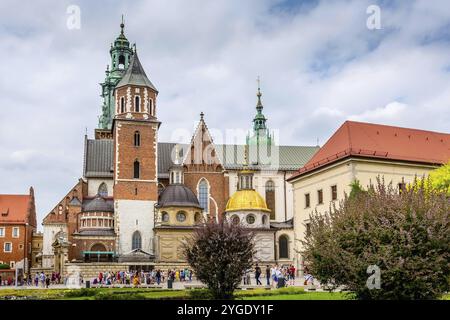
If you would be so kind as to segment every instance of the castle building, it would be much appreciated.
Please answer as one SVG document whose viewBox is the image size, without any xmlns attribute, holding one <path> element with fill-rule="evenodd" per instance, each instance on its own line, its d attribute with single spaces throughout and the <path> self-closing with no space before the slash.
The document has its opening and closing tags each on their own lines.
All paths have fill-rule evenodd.
<svg viewBox="0 0 450 320">
<path fill-rule="evenodd" d="M 11 269 L 21 269 L 23 273 L 28 273 L 32 263 L 32 237 L 37 228 L 34 189 L 31 187 L 28 194 L 12 195 L 0 194 L 0 264 L 5 264 L 9 265 Z"/>
<path fill-rule="evenodd" d="M 210 219 L 221 220 L 226 213 L 230 195 L 241 191 L 239 181 L 244 166 L 252 172 L 252 187 L 264 205 L 267 233 L 272 235 L 270 242 L 267 236 L 261 245 L 267 253 L 263 260 L 278 261 L 279 257 L 292 262 L 293 254 L 288 248 L 293 248 L 293 188 L 285 180 L 307 162 L 318 150 L 319 146 L 277 146 L 267 126 L 267 120 L 263 113 L 262 94 L 258 85 L 256 111 L 252 131 L 243 144 L 215 144 L 202 114 L 189 144 L 178 144 L 159 141 L 158 134 L 161 124 L 157 116 L 159 106 L 157 102 L 158 91 L 145 72 L 135 47 L 131 46 L 125 35 L 122 21 L 119 35 L 111 46 L 110 52 L 111 64 L 107 67 L 105 81 L 101 83 L 102 113 L 93 139 L 84 136 L 83 175 L 46 216 L 43 221 L 42 267 L 62 272 L 65 264 L 100 263 L 115 263 L 137 267 L 148 268 L 160 263 L 183 263 L 180 253 L 182 242 L 198 223 Z M 243 156 L 248 149 L 248 162 Z"/>
<path fill-rule="evenodd" d="M 345 194 L 350 194 L 352 182 L 357 180 L 365 190 L 369 185 L 377 183 L 377 178 L 383 179 L 386 184 L 392 183 L 400 192 L 408 183 L 412 183 L 416 177 L 420 178 L 427 175 L 431 171 L 446 163 L 450 160 L 450 134 L 414 129 L 350 121 L 346 121 L 329 139 L 319 151 L 302 167 L 288 179 L 294 188 L 296 253 L 294 258 L 297 269 L 301 269 L 303 265 L 303 258 L 300 253 L 302 249 L 301 242 L 309 232 L 309 215 L 313 212 L 323 213 L 329 210 L 333 203 L 337 204 L 345 198 Z"/>
</svg>

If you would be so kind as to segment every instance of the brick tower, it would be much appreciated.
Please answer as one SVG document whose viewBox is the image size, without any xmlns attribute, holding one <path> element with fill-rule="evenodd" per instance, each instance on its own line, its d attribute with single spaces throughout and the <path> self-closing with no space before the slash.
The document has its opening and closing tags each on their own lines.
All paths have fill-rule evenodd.
<svg viewBox="0 0 450 320">
<path fill-rule="evenodd" d="M 156 117 L 156 99 L 158 92 L 147 77 L 139 60 L 136 50 L 134 50 L 130 63 L 123 77 L 116 86 L 114 91 L 115 115 L 113 124 L 114 154 L 114 195 L 116 223 L 117 243 L 116 247 L 120 256 L 129 253 L 133 250 L 140 249 L 148 253 L 153 253 L 154 207 L 158 199 L 157 178 L 157 147 L 159 122 Z"/>
</svg>

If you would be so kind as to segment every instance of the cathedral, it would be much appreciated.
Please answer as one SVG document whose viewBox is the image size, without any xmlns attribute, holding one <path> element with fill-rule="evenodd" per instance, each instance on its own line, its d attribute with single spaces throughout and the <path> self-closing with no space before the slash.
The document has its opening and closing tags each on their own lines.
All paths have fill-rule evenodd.
<svg viewBox="0 0 450 320">
<path fill-rule="evenodd" d="M 158 91 L 145 72 L 135 46 L 131 46 L 125 34 L 123 21 L 120 32 L 109 50 L 111 62 L 107 68 L 105 80 L 101 84 L 102 108 L 98 126 L 92 138 L 84 137 L 83 175 L 46 216 L 43 221 L 43 240 L 42 267 L 62 272 L 66 265 L 82 265 L 100 263 L 114 265 L 140 267 L 145 269 L 186 264 L 182 252 L 183 241 L 200 224 L 210 219 L 226 219 L 232 223 L 240 224 L 255 231 L 256 262 L 288 264 L 294 262 L 294 248 L 293 217 L 294 204 L 293 187 L 285 180 L 309 161 L 320 147 L 314 146 L 277 146 L 267 126 L 267 119 L 263 113 L 262 93 L 258 85 L 256 111 L 251 130 L 243 144 L 215 144 L 209 130 L 202 112 L 189 144 L 179 144 L 159 141 L 158 134 L 165 126 L 158 120 L 158 110 L 165 107 L 158 104 Z"/>
</svg>

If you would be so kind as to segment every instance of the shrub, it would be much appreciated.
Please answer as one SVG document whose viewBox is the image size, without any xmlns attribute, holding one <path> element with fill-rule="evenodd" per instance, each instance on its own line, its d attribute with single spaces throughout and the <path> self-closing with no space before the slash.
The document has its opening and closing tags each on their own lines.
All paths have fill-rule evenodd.
<svg viewBox="0 0 450 320">
<path fill-rule="evenodd" d="M 216 299 L 232 299 L 234 291 L 240 283 L 245 270 L 252 267 L 254 251 L 253 234 L 238 225 L 228 223 L 224 220 L 218 223 L 211 221 L 197 228 L 192 237 L 184 246 L 184 252 L 187 260 L 194 271 L 198 279 L 207 285 L 212 297 Z"/>
<path fill-rule="evenodd" d="M 327 283 L 333 288 L 342 285 L 353 291 L 359 299 L 434 299 L 449 290 L 450 246 L 449 214 L 450 210 L 450 198 L 445 193 L 426 189 L 423 182 L 416 181 L 413 187 L 399 193 L 390 183 L 387 187 L 379 178 L 376 186 L 371 186 L 367 192 L 358 192 L 351 198 L 347 198 L 324 215 L 315 213 L 310 216 L 311 224 L 311 234 L 302 241 L 304 248 L 303 255 L 311 273 L 323 283 Z M 366 284 L 369 276 L 367 270 L 370 265 L 377 265 L 381 271 L 381 288 L 370 290 Z"/>
</svg>

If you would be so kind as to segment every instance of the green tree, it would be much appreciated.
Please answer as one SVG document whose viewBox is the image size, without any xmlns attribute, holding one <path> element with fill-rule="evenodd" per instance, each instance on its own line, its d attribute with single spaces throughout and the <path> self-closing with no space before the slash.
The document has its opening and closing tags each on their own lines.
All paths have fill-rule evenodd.
<svg viewBox="0 0 450 320">
<path fill-rule="evenodd" d="M 322 282 L 334 287 L 343 285 L 354 292 L 359 299 L 434 299 L 449 290 L 450 252 L 450 235 L 449 224 L 450 198 L 444 192 L 425 190 L 424 183 L 416 181 L 413 187 L 400 193 L 390 184 L 386 185 L 378 179 L 376 186 L 370 186 L 368 192 L 360 192 L 342 201 L 339 206 L 322 215 L 315 212 L 310 217 L 310 235 L 302 241 L 304 249 L 302 253 L 312 274 Z M 371 289 L 366 285 L 369 275 L 366 270 L 372 265 L 378 266 L 381 271 L 381 289 Z"/>
<path fill-rule="evenodd" d="M 196 229 L 191 239 L 188 240 L 184 247 L 184 252 L 187 260 L 199 280 L 206 284 L 213 299 L 232 299 L 234 290 L 238 287 L 241 281 L 244 271 L 252 267 L 254 254 L 255 254 L 253 238 L 253 234 L 239 225 L 228 223 L 224 219 L 220 222 L 210 221 Z"/>
</svg>

